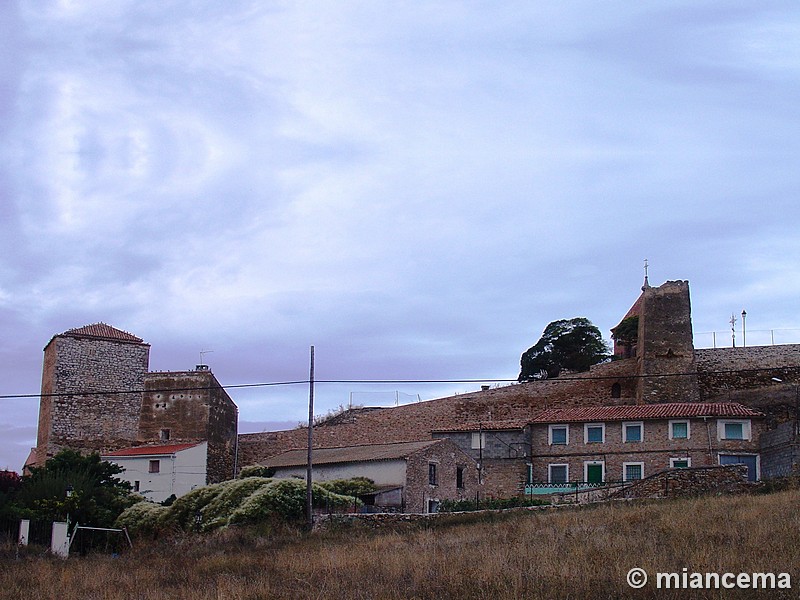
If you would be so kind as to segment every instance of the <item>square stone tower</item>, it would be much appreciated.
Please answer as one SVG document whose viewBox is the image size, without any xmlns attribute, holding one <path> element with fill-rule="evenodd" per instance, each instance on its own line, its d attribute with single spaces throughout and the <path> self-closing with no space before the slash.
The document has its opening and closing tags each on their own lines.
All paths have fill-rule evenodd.
<svg viewBox="0 0 800 600">
<path fill-rule="evenodd" d="M 145 375 L 148 371 L 150 346 L 136 336 L 103 323 L 99 323 L 69 330 L 53 337 L 44 349 L 44 358 L 36 455 L 36 463 L 41 464 L 64 447 L 94 451 L 106 451 L 128 446 L 137 439 L 142 393 Z"/>
<path fill-rule="evenodd" d="M 644 286 L 639 302 L 639 313 L 637 355 L 637 372 L 638 378 L 637 401 L 642 403 L 690 402 L 699 400 L 699 391 L 695 361 L 691 315 L 691 307 L 688 281 L 668 281 L 658 287 Z"/>
</svg>

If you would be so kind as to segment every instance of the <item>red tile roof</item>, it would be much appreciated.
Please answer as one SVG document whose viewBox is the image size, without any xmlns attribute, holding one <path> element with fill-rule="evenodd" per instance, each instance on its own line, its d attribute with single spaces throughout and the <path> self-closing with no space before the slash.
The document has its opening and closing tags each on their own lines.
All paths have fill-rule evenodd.
<svg viewBox="0 0 800 600">
<path fill-rule="evenodd" d="M 102 457 L 118 457 L 164 455 L 170 455 L 180 451 L 195 447 L 202 442 L 196 442 L 194 443 L 188 443 L 167 445 L 155 446 L 141 446 L 128 448 L 102 454 Z"/>
<path fill-rule="evenodd" d="M 557 409 L 546 409 L 529 421 L 532 423 L 592 422 L 629 420 L 704 417 L 762 417 L 764 414 L 737 403 L 665 403 L 660 404 L 584 407 Z"/>
<path fill-rule="evenodd" d="M 129 333 L 116 328 L 101 322 L 77 328 L 69 329 L 61 335 L 79 336 L 83 336 L 101 338 L 138 343 L 143 343 L 142 339 Z"/>
</svg>

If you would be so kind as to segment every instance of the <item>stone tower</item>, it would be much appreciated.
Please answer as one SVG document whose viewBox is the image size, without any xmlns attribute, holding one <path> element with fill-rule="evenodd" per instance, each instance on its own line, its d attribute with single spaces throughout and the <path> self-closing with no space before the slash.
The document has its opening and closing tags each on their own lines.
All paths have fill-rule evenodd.
<svg viewBox="0 0 800 600">
<path fill-rule="evenodd" d="M 40 464 L 63 448 L 99 451 L 111 450 L 130 445 L 137 440 L 142 393 L 145 375 L 148 370 L 150 346 L 137 337 L 103 323 L 99 323 L 69 330 L 53 337 L 44 349 L 44 358 L 36 455 L 36 462 Z"/>
<path fill-rule="evenodd" d="M 235 477 L 238 436 L 238 408 L 210 370 L 205 365 L 199 365 L 195 371 L 148 373 L 145 379 L 145 391 L 141 399 L 141 408 L 139 428 L 139 442 L 145 444 L 207 441 L 207 483 L 214 483 Z"/>
<path fill-rule="evenodd" d="M 639 315 L 637 353 L 637 403 L 687 402 L 699 401 L 699 395 L 694 352 L 689 285 L 687 281 L 668 281 L 658 287 L 651 287 L 646 283 L 639 301 Z"/>
</svg>

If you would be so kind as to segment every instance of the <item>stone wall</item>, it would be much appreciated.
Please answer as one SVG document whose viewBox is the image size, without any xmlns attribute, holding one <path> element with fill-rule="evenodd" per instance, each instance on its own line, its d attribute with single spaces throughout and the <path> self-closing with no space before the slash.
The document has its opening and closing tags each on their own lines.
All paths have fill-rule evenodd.
<svg viewBox="0 0 800 600">
<path fill-rule="evenodd" d="M 142 396 L 138 440 L 144 443 L 180 443 L 208 440 L 208 483 L 214 483 L 232 478 L 234 474 L 237 438 L 238 409 L 211 372 L 201 371 L 150 373 L 145 377 L 145 392 Z"/>
<path fill-rule="evenodd" d="M 63 334 L 54 337 L 45 349 L 38 438 L 37 460 L 42 461 L 65 447 L 95 451 L 114 450 L 131 444 L 137 437 L 140 398 L 149 359 L 149 344 Z"/>
<path fill-rule="evenodd" d="M 633 498 L 649 498 L 688 497 L 709 494 L 735 493 L 749 490 L 750 485 L 747 480 L 747 467 L 743 465 L 728 465 L 726 466 L 714 466 L 672 470 L 659 473 L 631 485 L 617 492 L 616 497 Z"/>
<path fill-rule="evenodd" d="M 430 439 L 432 430 L 453 428 L 482 421 L 488 422 L 530 418 L 544 408 L 635 403 L 635 359 L 627 359 L 595 366 L 588 373 L 580 373 L 544 381 L 535 381 L 378 410 L 353 412 L 340 424 L 314 427 L 314 444 L 319 447 L 330 447 Z M 302 427 L 292 430 L 239 435 L 240 466 L 260 463 L 269 457 L 290 449 L 304 447 L 307 439 L 307 428 Z M 619 383 L 622 390 L 620 398 L 612 398 L 612 386 Z"/>
<path fill-rule="evenodd" d="M 477 466 L 474 460 L 465 454 L 454 444 L 447 439 L 419 451 L 408 457 L 406 469 L 406 483 L 404 491 L 404 503 L 406 512 L 428 512 L 428 501 L 433 501 L 474 499 L 480 491 L 478 480 Z M 436 465 L 436 484 L 432 486 L 429 480 L 429 464 Z M 463 488 L 457 488 L 457 470 L 460 466 L 463 470 Z"/>
<path fill-rule="evenodd" d="M 781 424 L 773 430 L 764 433 L 761 437 L 761 459 L 762 479 L 768 479 L 800 474 L 800 440 L 798 436 L 798 424 L 792 420 Z"/>
</svg>

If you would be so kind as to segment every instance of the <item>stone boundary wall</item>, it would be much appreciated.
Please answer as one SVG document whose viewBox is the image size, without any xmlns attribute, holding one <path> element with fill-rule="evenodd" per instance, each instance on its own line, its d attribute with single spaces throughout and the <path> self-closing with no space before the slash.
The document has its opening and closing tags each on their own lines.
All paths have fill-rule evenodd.
<svg viewBox="0 0 800 600">
<path fill-rule="evenodd" d="M 695 349 L 695 356 L 701 400 L 712 401 L 716 396 L 727 394 L 732 390 L 739 390 L 757 388 L 765 386 L 776 387 L 771 377 L 778 377 L 788 383 L 800 381 L 800 343 L 771 346 L 757 346 L 740 348 Z"/>
<path fill-rule="evenodd" d="M 374 529 L 399 529 L 413 527 L 429 527 L 483 521 L 493 517 L 501 517 L 507 514 L 523 512 L 543 512 L 575 507 L 569 503 L 561 505 L 550 505 L 523 507 L 517 507 L 506 509 L 492 509 L 461 512 L 448 512 L 423 514 L 417 513 L 347 513 L 319 515 L 315 517 L 314 530 L 325 530 L 340 527 L 358 527 Z"/>
<path fill-rule="evenodd" d="M 625 484 L 617 484 L 575 492 L 558 493 L 552 496 L 552 504 L 585 504 L 620 499 L 646 499 L 674 497 L 691 497 L 714 493 L 733 494 L 750 490 L 753 486 L 747 482 L 747 467 L 743 465 L 726 465 L 720 466 L 695 467 L 662 471 L 644 479 Z"/>
<path fill-rule="evenodd" d="M 762 479 L 769 479 L 800 474 L 800 440 L 796 434 L 796 422 L 792 420 L 782 424 L 770 431 L 763 433 L 760 438 L 761 448 L 761 459 Z"/>
</svg>

